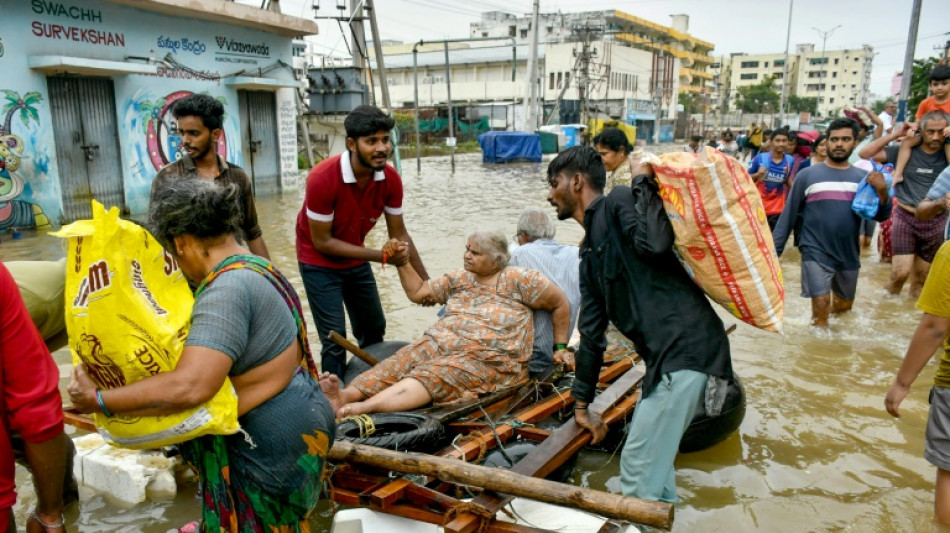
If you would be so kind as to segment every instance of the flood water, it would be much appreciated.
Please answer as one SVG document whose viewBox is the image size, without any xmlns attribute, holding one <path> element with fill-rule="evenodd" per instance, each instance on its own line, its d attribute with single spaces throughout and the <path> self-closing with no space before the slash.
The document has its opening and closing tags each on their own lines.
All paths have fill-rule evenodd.
<svg viewBox="0 0 950 533">
<path fill-rule="evenodd" d="M 870 252 L 865 252 L 854 312 L 833 321 L 829 331 L 809 327 L 810 303 L 800 296 L 799 254 L 791 248 L 782 259 L 787 291 L 785 331 L 782 335 L 763 332 L 742 324 L 731 336 L 734 366 L 745 385 L 748 405 L 746 417 L 737 434 L 711 449 L 678 457 L 679 497 L 673 531 L 705 531 L 830 531 L 889 532 L 932 531 L 934 468 L 922 458 L 928 393 L 933 377 L 933 363 L 924 370 L 902 407 L 903 419 L 893 420 L 883 409 L 883 400 L 920 316 L 907 296 L 888 298 L 881 287 L 890 270 Z M 465 238 L 474 229 L 498 230 L 513 236 L 519 212 L 526 207 L 552 208 L 546 204 L 542 164 L 482 165 L 478 153 L 457 157 L 456 172 L 451 173 L 448 157 L 423 159 L 421 175 L 415 172 L 415 160 L 404 161 L 405 221 L 431 276 L 461 267 Z M 187 489 L 173 502 L 150 502 L 129 509 L 95 494 L 85 494 L 80 506 L 66 514 L 70 531 L 166 532 L 196 518 L 198 507 Z M 276 264 L 304 295 L 296 265 L 294 224 L 303 194 L 258 199 L 265 239 Z M 388 320 L 387 339 L 412 339 L 435 319 L 434 310 L 413 305 L 403 295 L 395 268 L 377 269 L 377 280 Z M 619 492 L 618 454 L 584 452 L 574 482 L 589 487 Z M 0 246 L 1 259 L 56 259 L 64 255 L 57 240 L 46 236 L 11 240 L 5 235 Z M 558 241 L 578 244 L 583 230 L 573 221 L 558 222 Z M 33 498 L 20 471 L 21 499 L 17 515 L 21 528 Z M 379 247 L 386 240 L 385 225 L 381 223 L 368 238 L 367 246 Z M 313 524 L 318 531 L 329 530 L 330 511 L 323 505 Z M 63 368 L 63 389 L 67 378 L 69 356 L 62 350 L 54 355 Z M 310 339 L 317 348 L 317 337 L 311 323 Z M 721 312 L 727 325 L 736 321 Z"/>
</svg>

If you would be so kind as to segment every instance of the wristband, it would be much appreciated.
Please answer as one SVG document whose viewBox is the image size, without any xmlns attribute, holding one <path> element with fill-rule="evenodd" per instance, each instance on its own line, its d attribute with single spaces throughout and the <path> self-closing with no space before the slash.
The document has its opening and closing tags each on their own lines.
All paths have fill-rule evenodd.
<svg viewBox="0 0 950 533">
<path fill-rule="evenodd" d="M 99 406 L 101 410 L 105 416 L 110 418 L 115 415 L 110 411 L 108 409 L 105 404 L 101 395 L 101 389 L 97 388 L 95 392 L 96 398 Z"/>
<path fill-rule="evenodd" d="M 554 345 L 554 350 L 557 351 L 567 350 L 568 348 L 567 344 L 563 343 L 559 343 Z"/>
<path fill-rule="evenodd" d="M 35 510 L 31 515 L 31 518 L 41 525 L 45 529 L 55 529 L 59 528 L 64 527 L 64 518 L 61 512 L 60 517 L 60 521 L 57 523 L 45 523 L 37 514 Z"/>
<path fill-rule="evenodd" d="M 386 264 L 388 259 L 388 255 L 384 250 L 382 253 L 382 259 L 381 263 L 384 268 Z"/>
</svg>

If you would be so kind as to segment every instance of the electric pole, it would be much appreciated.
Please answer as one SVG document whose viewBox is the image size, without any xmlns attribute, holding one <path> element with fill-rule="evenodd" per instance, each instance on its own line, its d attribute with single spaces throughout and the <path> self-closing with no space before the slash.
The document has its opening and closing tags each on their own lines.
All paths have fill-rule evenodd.
<svg viewBox="0 0 950 533">
<path fill-rule="evenodd" d="M 524 131 L 533 132 L 537 129 L 538 124 L 537 113 L 537 88 L 537 59 L 539 8 L 539 0 L 534 0 L 533 6 L 532 25 L 532 35 L 529 53 L 528 64 L 528 74 L 526 79 L 525 96 L 524 100 L 525 104 L 524 114 L 525 120 Z"/>
<path fill-rule="evenodd" d="M 825 84 L 825 63 L 826 59 L 825 54 L 825 48 L 828 37 L 837 29 L 841 27 L 841 24 L 828 30 L 824 31 L 814 27 L 813 28 L 822 38 L 822 50 L 820 62 L 820 71 L 818 85 L 817 108 L 820 110 L 822 90 Z"/>
<path fill-rule="evenodd" d="M 789 0 L 789 9 L 786 44 L 783 67 L 782 88 L 781 95 L 780 116 L 781 114 L 780 125 L 786 112 L 786 107 L 788 91 L 787 87 L 788 79 L 789 45 L 790 47 L 790 34 L 792 22 L 792 16 L 794 0 Z"/>
<path fill-rule="evenodd" d="M 913 61 L 915 53 L 921 7 L 922 0 L 914 0 L 912 11 L 907 43 L 906 45 L 901 87 L 899 95 L 898 106 L 898 114 L 895 122 L 895 128 L 897 123 L 904 122 L 907 115 L 907 106 L 913 70 Z"/>
</svg>

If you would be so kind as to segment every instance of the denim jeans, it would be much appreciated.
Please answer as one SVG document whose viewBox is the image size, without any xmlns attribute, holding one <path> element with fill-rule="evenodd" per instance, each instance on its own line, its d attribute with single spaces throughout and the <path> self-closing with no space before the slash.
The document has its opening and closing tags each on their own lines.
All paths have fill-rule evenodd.
<svg viewBox="0 0 950 533">
<path fill-rule="evenodd" d="M 363 347 L 382 342 L 385 332 L 386 322 L 373 273 L 369 263 L 353 268 L 340 270 L 300 263 L 299 266 L 311 312 L 321 341 L 321 370 L 335 374 L 342 379 L 345 373 L 346 355 L 344 348 L 329 340 L 329 333 L 333 331 L 346 336 L 346 315 L 350 320 L 353 334 L 359 346 Z"/>
</svg>

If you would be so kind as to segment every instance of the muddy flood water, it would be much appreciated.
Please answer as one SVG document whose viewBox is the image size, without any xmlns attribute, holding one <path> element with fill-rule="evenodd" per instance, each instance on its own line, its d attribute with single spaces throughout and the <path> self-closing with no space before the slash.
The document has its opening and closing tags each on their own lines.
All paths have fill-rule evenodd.
<svg viewBox="0 0 950 533">
<path fill-rule="evenodd" d="M 829 331 L 809 327 L 810 302 L 800 297 L 800 257 L 792 246 L 781 260 L 787 283 L 785 332 L 781 335 L 763 332 L 743 324 L 730 336 L 735 370 L 744 382 L 749 408 L 738 433 L 711 449 L 678 457 L 677 464 L 679 496 L 673 532 L 834 531 L 883 532 L 934 531 L 931 518 L 935 469 L 922 458 L 928 394 L 934 371 L 933 363 L 925 369 L 902 406 L 903 418 L 895 421 L 883 409 L 883 397 L 894 376 L 920 315 L 907 295 L 888 299 L 881 287 L 890 270 L 870 252 L 865 252 L 854 312 L 833 321 Z M 415 173 L 415 160 L 404 160 L 405 220 L 430 274 L 437 275 L 461 266 L 466 235 L 476 229 L 492 229 L 513 236 L 519 212 L 526 207 L 546 207 L 543 164 L 482 165 L 479 154 L 459 156 L 454 175 L 446 157 L 423 159 L 421 173 Z M 198 507 L 190 487 L 184 487 L 173 502 L 150 502 L 129 508 L 95 494 L 84 493 L 80 505 L 66 513 L 70 532 L 167 532 L 197 517 Z M 265 239 L 276 264 L 304 295 L 295 257 L 294 224 L 303 193 L 258 199 Z M 388 320 L 387 339 L 412 339 L 436 318 L 433 309 L 412 305 L 403 294 L 394 268 L 377 269 L 377 279 Z M 619 492 L 618 456 L 600 452 L 584 452 L 574 476 L 575 484 Z M 57 239 L 44 235 L 0 242 L 0 257 L 5 260 L 56 259 L 65 255 Z M 18 476 L 21 488 L 17 514 L 21 528 L 34 500 L 22 470 Z M 583 230 L 573 221 L 558 222 L 558 241 L 579 243 Z M 316 531 L 328 531 L 332 513 L 324 502 L 312 521 Z M 54 355 L 61 366 L 64 392 L 69 369 L 69 353 L 62 349 Z M 368 246 L 379 247 L 387 237 L 382 222 L 368 238 Z M 317 336 L 311 324 L 310 339 L 317 350 Z M 737 322 L 722 312 L 726 324 Z"/>
</svg>

